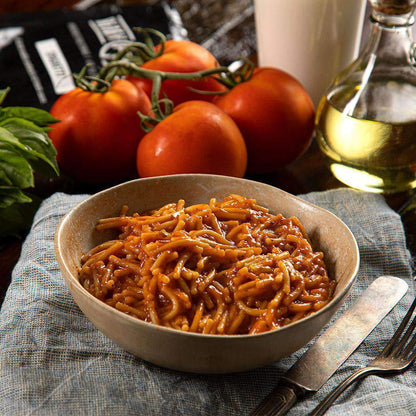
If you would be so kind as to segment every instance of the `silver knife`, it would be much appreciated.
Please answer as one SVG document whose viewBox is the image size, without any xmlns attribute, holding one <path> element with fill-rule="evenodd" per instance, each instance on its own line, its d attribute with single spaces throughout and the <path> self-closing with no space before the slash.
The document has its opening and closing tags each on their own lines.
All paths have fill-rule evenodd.
<svg viewBox="0 0 416 416">
<path fill-rule="evenodd" d="M 408 289 L 408 285 L 404 280 L 391 276 L 381 276 L 373 282 L 369 286 L 348 310 L 332 324 L 329 328 L 288 371 L 283 377 L 278 385 L 260 404 L 250 415 L 255 416 L 276 416 L 285 414 L 295 403 L 298 399 L 307 393 L 319 390 L 333 374 L 364 340 L 405 294 Z"/>
</svg>

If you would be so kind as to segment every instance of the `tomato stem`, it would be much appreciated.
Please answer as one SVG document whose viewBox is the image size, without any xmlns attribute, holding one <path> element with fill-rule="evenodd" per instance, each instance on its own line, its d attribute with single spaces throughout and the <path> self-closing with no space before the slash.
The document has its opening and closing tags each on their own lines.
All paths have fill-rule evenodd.
<svg viewBox="0 0 416 416">
<path fill-rule="evenodd" d="M 150 28 L 134 28 L 143 38 L 143 42 L 132 42 L 115 55 L 114 59 L 100 70 L 96 77 L 85 75 L 87 66 L 83 67 L 78 75 L 74 75 L 77 86 L 87 91 L 104 93 L 109 89 L 114 78 L 118 76 L 131 75 L 150 80 L 152 84 L 151 100 L 152 104 L 151 116 L 140 114 L 143 129 L 148 132 L 159 122 L 168 116 L 173 110 L 173 103 L 165 96 L 159 99 L 163 80 L 189 80 L 200 81 L 205 77 L 211 77 L 226 87 L 227 91 L 212 93 L 217 95 L 225 93 L 239 84 L 250 79 L 254 70 L 254 64 L 247 59 L 243 58 L 244 64 L 235 72 L 226 67 L 220 66 L 205 70 L 189 73 L 168 72 L 146 69 L 140 66 L 145 62 L 163 54 L 166 38 L 161 32 Z M 157 38 L 159 47 L 157 52 L 151 34 Z M 202 94 L 211 94 L 208 92 L 191 89 Z"/>
<path fill-rule="evenodd" d="M 154 59 L 163 54 L 166 42 L 166 38 L 164 34 L 152 28 L 144 28 L 136 27 L 132 29 L 143 36 L 145 42 L 133 42 L 128 45 L 117 53 L 114 57 L 111 62 L 118 61 L 125 58 L 134 63 L 140 65 L 150 60 Z M 151 34 L 155 35 L 158 39 L 158 44 L 160 47 L 158 51 L 155 50 L 155 44 L 150 35 Z M 104 67 L 99 74 L 105 69 Z"/>
<path fill-rule="evenodd" d="M 146 132 L 152 131 L 153 127 L 173 112 L 173 102 L 166 97 L 159 99 L 160 89 L 161 91 L 161 85 L 163 80 L 161 74 L 156 74 L 152 79 L 152 89 L 151 96 L 152 108 L 150 114 L 153 115 L 148 115 L 138 112 L 141 119 L 141 128 Z M 161 105 L 164 104 L 164 110 L 163 112 Z"/>
<path fill-rule="evenodd" d="M 218 67 L 207 70 L 190 73 L 180 73 L 166 72 L 146 69 L 139 66 L 132 62 L 122 60 L 112 62 L 107 65 L 102 72 L 101 76 L 107 81 L 111 80 L 115 75 L 115 73 L 126 73 L 148 79 L 152 81 L 152 88 L 151 97 L 152 107 L 151 116 L 139 113 L 142 121 L 142 128 L 147 132 L 151 130 L 155 125 L 172 113 L 173 109 L 173 102 L 166 97 L 159 99 L 162 82 L 167 79 L 190 80 L 200 80 L 204 77 L 222 73 L 223 72 L 229 70 L 225 67 Z M 164 108 L 162 111 L 162 104 Z"/>
<path fill-rule="evenodd" d="M 240 84 L 246 82 L 250 80 L 253 74 L 255 67 L 253 62 L 246 58 L 240 58 L 245 63 L 238 70 L 232 71 L 227 68 L 227 71 L 220 73 L 218 77 L 215 77 L 215 80 L 228 88 L 226 89 L 231 89 Z"/>
<path fill-rule="evenodd" d="M 104 80 L 110 81 L 113 74 L 111 70 L 114 68 L 118 68 L 117 75 L 127 74 L 151 80 L 153 80 L 158 77 L 161 77 L 162 81 L 169 79 L 184 80 L 194 80 L 198 81 L 205 77 L 223 73 L 228 71 L 228 68 L 224 67 L 218 67 L 206 70 L 189 73 L 168 72 L 146 69 L 139 66 L 132 62 L 122 60 L 118 61 L 113 61 L 104 68 L 101 74 Z"/>
<path fill-rule="evenodd" d="M 85 75 L 88 65 L 85 65 L 78 74 L 73 74 L 75 81 L 76 85 L 86 91 L 95 92 L 105 92 L 111 87 L 111 82 L 110 82 L 97 76 L 87 76 Z"/>
<path fill-rule="evenodd" d="M 236 71 L 232 71 L 226 67 L 220 66 L 211 69 L 190 73 L 165 72 L 161 71 L 145 69 L 141 67 L 142 64 L 163 54 L 166 42 L 166 38 L 164 34 L 152 28 L 142 28 L 136 27 L 132 29 L 143 36 L 143 42 L 133 42 L 117 53 L 112 61 L 100 70 L 96 77 L 85 76 L 87 66 L 83 67 L 78 75 L 74 75 L 77 86 L 85 90 L 93 92 L 106 92 L 110 86 L 113 79 L 118 76 L 131 75 L 151 80 L 153 84 L 152 91 L 152 101 L 155 111 L 160 115 L 159 95 L 161 88 L 161 83 L 165 80 L 169 79 L 176 80 L 192 80 L 199 81 L 206 77 L 211 77 L 224 86 L 229 90 L 233 88 L 237 85 L 250 79 L 254 70 L 254 64 L 246 58 L 241 58 L 244 62 L 241 68 Z M 153 35 L 158 41 L 158 49 L 156 52 L 155 43 L 151 35 Z M 191 89 L 204 95 L 208 92 Z M 226 91 L 211 93 L 218 95 L 226 93 Z M 166 105 L 167 97 L 164 100 Z"/>
<path fill-rule="evenodd" d="M 127 74 L 147 79 L 152 81 L 152 90 L 151 94 L 152 110 L 151 112 L 152 116 L 140 114 L 142 122 L 142 128 L 147 132 L 151 130 L 154 126 L 168 116 L 173 110 L 173 102 L 166 97 L 159 99 L 162 82 L 169 79 L 176 80 L 192 80 L 199 81 L 205 77 L 211 77 L 224 85 L 229 89 L 240 83 L 248 80 L 251 76 L 254 69 L 254 65 L 250 63 L 245 63 L 239 71 L 232 72 L 226 67 L 218 67 L 191 73 L 187 73 L 167 72 L 142 68 L 134 62 L 123 60 L 113 61 L 103 68 L 100 75 L 104 81 L 111 82 L 116 75 L 123 75 Z M 162 104 L 164 109 L 162 111 Z"/>
</svg>

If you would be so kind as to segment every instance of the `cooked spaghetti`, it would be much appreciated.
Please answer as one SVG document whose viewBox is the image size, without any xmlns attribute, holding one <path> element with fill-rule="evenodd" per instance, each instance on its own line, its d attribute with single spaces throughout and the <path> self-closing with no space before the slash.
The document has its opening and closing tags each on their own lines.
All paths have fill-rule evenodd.
<svg viewBox="0 0 416 416">
<path fill-rule="evenodd" d="M 332 298 L 336 282 L 328 277 L 322 253 L 313 250 L 303 227 L 297 219 L 274 215 L 251 199 L 231 194 L 221 202 L 211 199 L 209 204 L 199 204 L 186 207 L 184 200 L 168 204 L 159 209 L 143 214 L 126 215 L 127 207 L 123 207 L 120 217 L 101 219 L 97 226 L 97 230 L 116 229 L 120 233 L 118 238 L 99 245 L 83 256 L 79 273 L 80 282 L 91 294 L 118 310 L 147 322 L 180 330 L 208 334 L 255 334 L 277 328 L 300 319 L 322 308 Z"/>
</svg>

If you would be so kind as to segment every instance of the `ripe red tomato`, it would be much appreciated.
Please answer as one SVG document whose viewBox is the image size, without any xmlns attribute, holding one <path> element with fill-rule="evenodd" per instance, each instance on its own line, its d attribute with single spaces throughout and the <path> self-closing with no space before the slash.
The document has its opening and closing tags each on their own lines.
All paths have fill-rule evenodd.
<svg viewBox="0 0 416 416">
<path fill-rule="evenodd" d="M 146 69 L 157 70 L 166 72 L 187 73 L 196 72 L 217 67 L 219 63 L 210 52 L 198 44 L 184 40 L 170 40 L 165 43 L 165 47 L 162 55 L 143 64 L 142 67 Z M 162 84 L 162 92 L 176 105 L 186 101 L 194 100 L 213 101 L 213 95 L 205 95 L 189 90 L 189 87 L 203 91 L 214 91 L 212 92 L 224 91 L 224 87 L 212 78 L 205 78 L 200 81 L 184 80 L 165 80 Z M 151 94 L 152 84 L 150 80 L 139 78 L 140 77 L 127 76 L 126 78 L 134 84 L 143 89 L 150 98 Z M 160 50 L 160 44 L 155 47 L 156 51 Z"/>
<path fill-rule="evenodd" d="M 117 182 L 135 176 L 135 155 L 139 141 L 145 134 L 140 125 L 140 118 L 137 111 L 148 114 L 151 108 L 150 100 L 144 92 L 136 88 L 128 81 L 119 79 L 113 81 L 109 90 L 103 93 L 84 91 L 79 87 L 58 98 L 50 112 L 55 117 L 62 121 L 52 126 L 49 135 L 57 151 L 57 160 L 62 169 L 76 179 L 92 183 L 104 183 Z"/>
<path fill-rule="evenodd" d="M 176 107 L 172 114 L 155 126 L 153 130 L 144 137 L 137 148 L 137 166 L 138 172 L 141 177 L 186 173 L 207 173 L 243 177 L 247 163 L 247 153 L 243 137 L 234 122 L 221 110 L 213 104 L 202 101 L 189 101 Z"/>
<path fill-rule="evenodd" d="M 248 156 L 248 172 L 256 174 L 271 173 L 291 163 L 307 150 L 311 142 L 314 125 L 315 112 L 313 104 L 308 94 L 301 84 L 289 74 L 274 68 L 256 68 L 250 80 L 237 85 L 224 95 L 217 96 L 213 102 L 233 119 L 242 133 L 247 146 Z"/>
</svg>

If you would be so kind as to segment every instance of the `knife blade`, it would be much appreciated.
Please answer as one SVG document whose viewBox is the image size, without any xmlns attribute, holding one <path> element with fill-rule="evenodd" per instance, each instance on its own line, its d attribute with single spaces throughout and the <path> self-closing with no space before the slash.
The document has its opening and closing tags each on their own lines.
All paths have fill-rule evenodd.
<svg viewBox="0 0 416 416">
<path fill-rule="evenodd" d="M 285 414 L 294 404 L 297 400 L 307 393 L 319 390 L 333 374 L 358 347 L 372 331 L 383 319 L 406 293 L 409 285 L 402 279 L 391 276 L 381 276 L 371 283 L 368 287 L 349 309 L 340 316 L 329 328 L 287 372 L 282 378 L 277 386 L 260 404 L 250 415 L 255 416 L 276 416 Z"/>
</svg>

